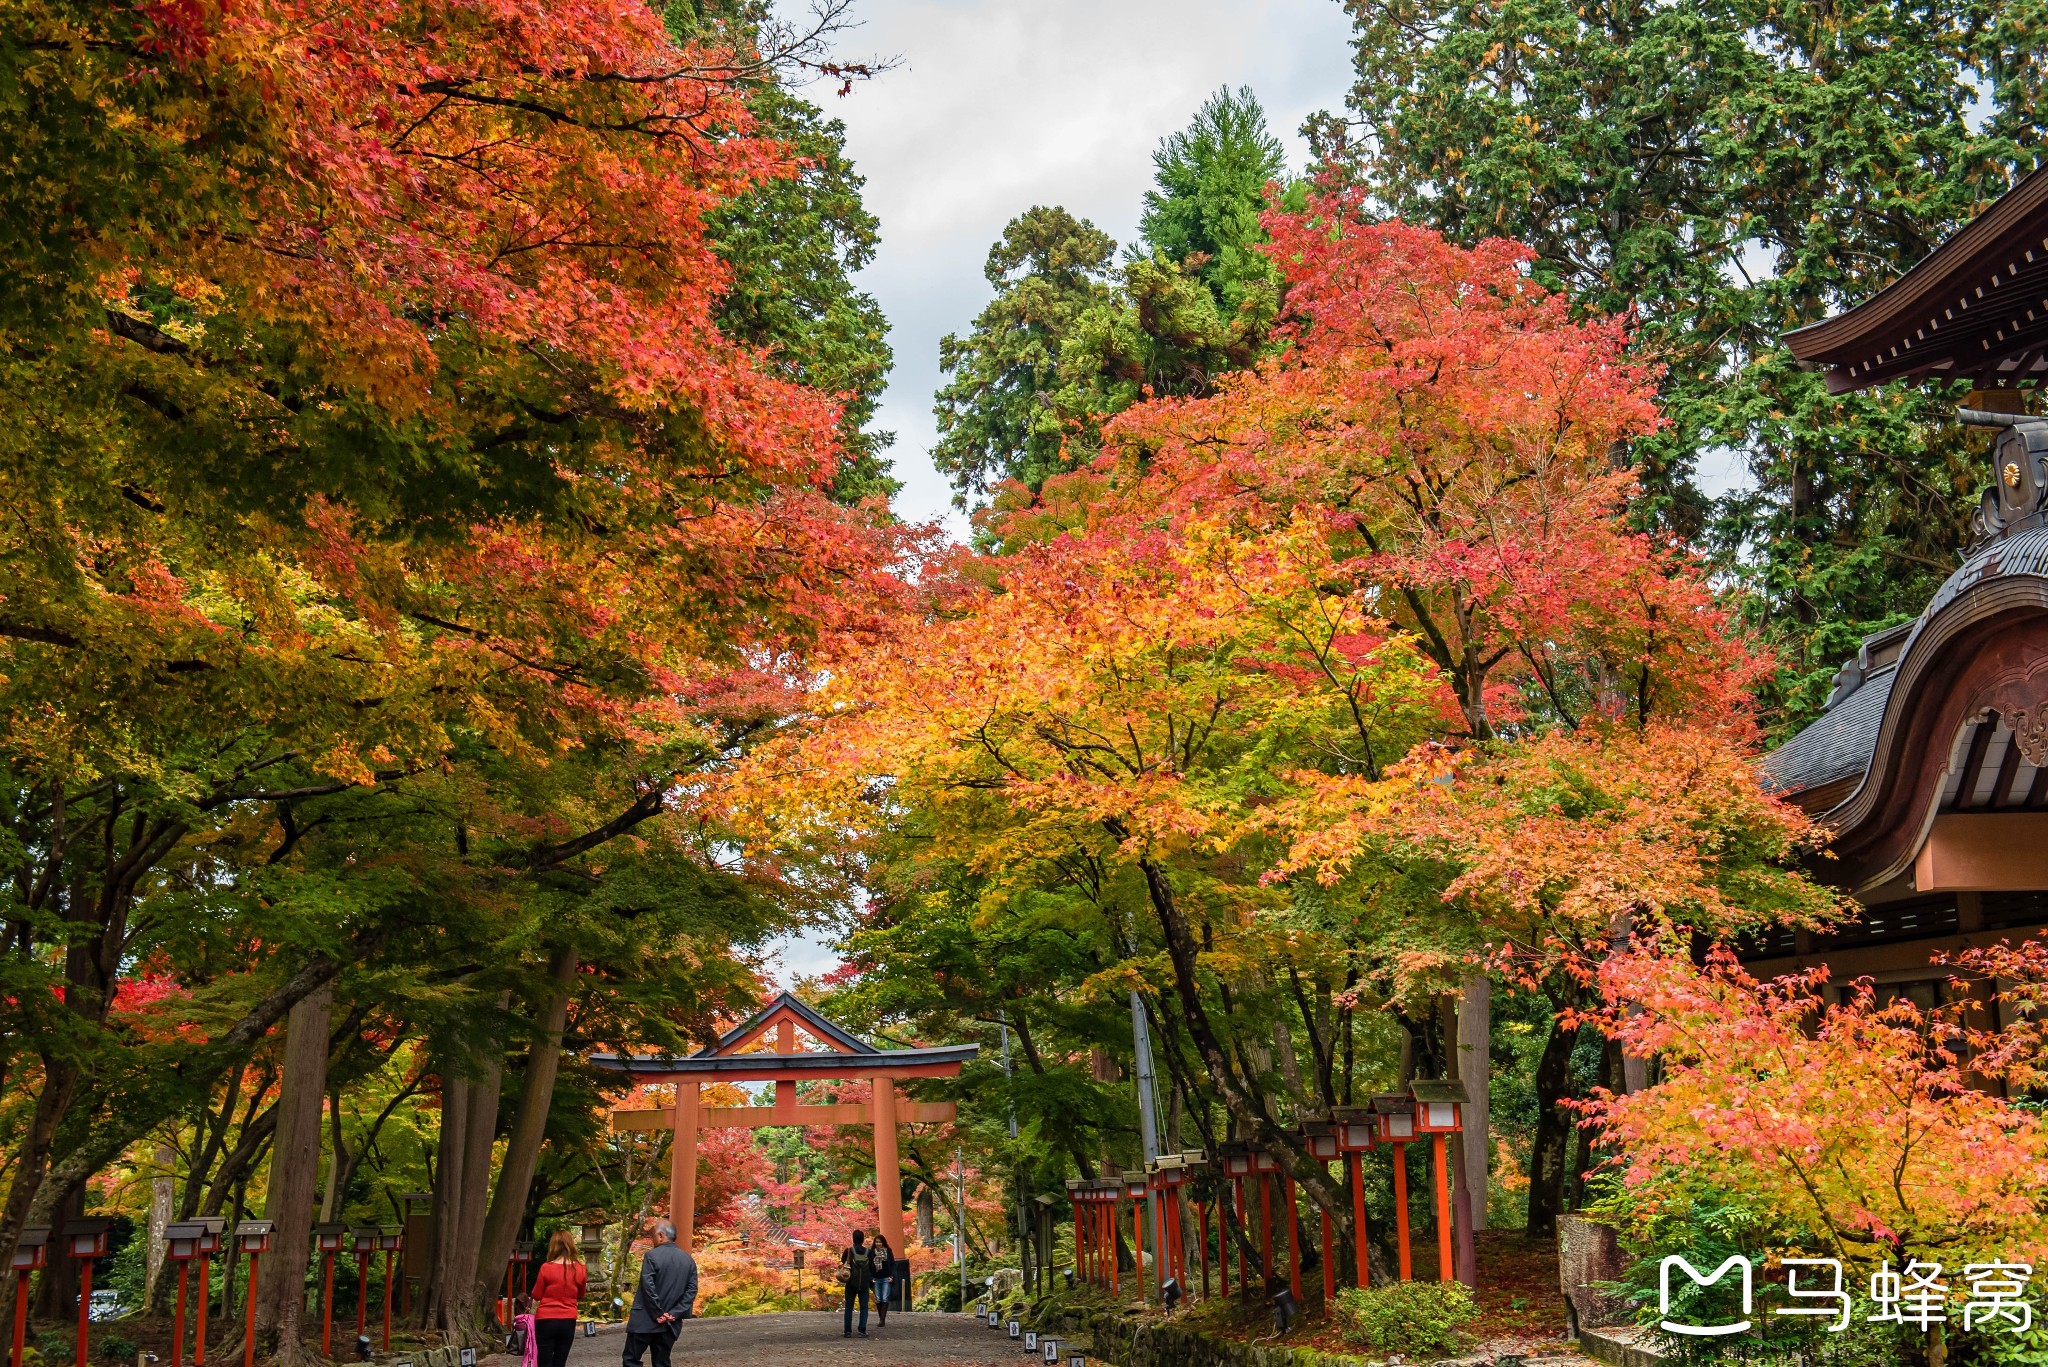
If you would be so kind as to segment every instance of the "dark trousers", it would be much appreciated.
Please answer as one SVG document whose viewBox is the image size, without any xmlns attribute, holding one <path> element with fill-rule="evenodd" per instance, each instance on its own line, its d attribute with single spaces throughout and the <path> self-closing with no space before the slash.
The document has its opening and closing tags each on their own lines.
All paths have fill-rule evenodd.
<svg viewBox="0 0 2048 1367">
<path fill-rule="evenodd" d="M 549 1318 L 534 1320 L 534 1335 L 536 1346 L 538 1367 L 566 1367 L 568 1357 L 575 1338 L 577 1320 L 573 1318 Z"/>
<path fill-rule="evenodd" d="M 672 1328 L 663 1328 L 653 1333 L 627 1332 L 623 1355 L 623 1367 L 641 1367 L 642 1352 L 651 1348 L 653 1367 L 670 1367 L 672 1346 L 676 1338 L 676 1331 Z"/>
<path fill-rule="evenodd" d="M 862 1287 L 857 1290 L 851 1285 L 845 1288 L 844 1303 L 844 1333 L 854 1333 L 854 1307 L 857 1298 L 859 1306 L 859 1333 L 864 1335 L 867 1331 L 870 1292 L 867 1287 Z M 664 1363 L 657 1367 L 665 1367 Z"/>
</svg>

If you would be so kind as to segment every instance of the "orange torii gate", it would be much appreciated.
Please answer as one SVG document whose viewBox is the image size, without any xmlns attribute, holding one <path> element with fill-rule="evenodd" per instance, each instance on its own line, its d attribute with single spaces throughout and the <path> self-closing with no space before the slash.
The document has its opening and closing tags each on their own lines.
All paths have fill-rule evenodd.
<svg viewBox="0 0 2048 1367">
<path fill-rule="evenodd" d="M 976 1045 L 881 1051 L 843 1029 L 785 991 L 707 1049 L 682 1057 L 591 1054 L 591 1063 L 649 1082 L 674 1082 L 678 1097 L 672 1110 L 615 1111 L 610 1118 L 613 1130 L 675 1129 L 671 1168 L 671 1218 L 680 1248 L 692 1250 L 699 1130 L 799 1125 L 873 1125 L 877 1174 L 878 1227 L 900 1258 L 904 1249 L 900 1172 L 896 1128 L 899 1122 L 947 1122 L 956 1117 L 953 1103 L 898 1104 L 894 1088 L 898 1078 L 953 1077 L 979 1052 Z M 870 1105 L 799 1105 L 795 1099 L 798 1081 L 864 1078 L 873 1083 Z M 775 1082 L 773 1106 L 705 1107 L 699 1101 L 704 1082 Z M 822 1051 L 798 1052 L 795 1039 L 799 1029 L 826 1048 Z M 774 1049 L 741 1052 L 775 1031 Z"/>
</svg>

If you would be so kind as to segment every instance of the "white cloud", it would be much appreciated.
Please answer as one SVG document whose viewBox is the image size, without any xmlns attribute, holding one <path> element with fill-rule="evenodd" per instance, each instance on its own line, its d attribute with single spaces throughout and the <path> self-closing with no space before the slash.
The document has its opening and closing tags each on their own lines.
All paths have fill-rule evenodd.
<svg viewBox="0 0 2048 1367">
<path fill-rule="evenodd" d="M 940 337 L 966 328 L 991 295 L 981 272 L 988 248 L 1010 218 L 1035 204 L 1062 204 L 1127 243 L 1133 236 L 1158 140 L 1186 125 L 1203 99 L 1220 85 L 1248 85 L 1258 94 L 1297 167 L 1308 157 L 1298 126 L 1312 111 L 1341 108 L 1351 77 L 1348 19 L 1336 0 L 865 0 L 858 13 L 866 24 L 843 45 L 848 56 L 870 52 L 901 57 L 901 65 L 842 99 L 823 86 L 809 92 L 849 126 L 849 153 L 868 179 L 867 202 L 882 222 L 882 247 L 862 280 L 889 316 L 897 363 L 876 424 L 896 432 L 895 474 L 906 483 L 897 506 L 904 516 L 922 520 L 947 514 L 950 490 L 929 464 Z"/>
</svg>

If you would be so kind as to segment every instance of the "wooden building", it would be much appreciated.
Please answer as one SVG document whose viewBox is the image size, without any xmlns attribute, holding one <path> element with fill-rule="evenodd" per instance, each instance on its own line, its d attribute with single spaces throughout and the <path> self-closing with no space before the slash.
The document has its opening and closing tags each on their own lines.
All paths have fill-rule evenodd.
<svg viewBox="0 0 2048 1367">
<path fill-rule="evenodd" d="M 1750 971 L 1770 975 L 1827 962 L 1837 985 L 1868 974 L 1886 997 L 1906 995 L 1928 1005 L 1945 994 L 1946 972 L 1929 964 L 1935 953 L 2048 930 L 2048 417 L 2020 417 L 2030 392 L 2048 375 L 2048 170 L 2030 175 L 1896 282 L 1861 305 L 1785 339 L 1801 362 L 1825 369 L 1828 389 L 1839 394 L 1900 378 L 1973 382 L 1967 417 L 1993 428 L 1987 482 L 1964 560 L 1913 621 L 1869 637 L 1840 671 L 1825 712 L 1764 762 L 1768 781 L 1835 829 L 1833 857 L 1817 866 L 1822 877 L 1852 892 L 1866 909 L 1862 921 L 1828 937 L 1785 931 L 1751 947 Z"/>
</svg>

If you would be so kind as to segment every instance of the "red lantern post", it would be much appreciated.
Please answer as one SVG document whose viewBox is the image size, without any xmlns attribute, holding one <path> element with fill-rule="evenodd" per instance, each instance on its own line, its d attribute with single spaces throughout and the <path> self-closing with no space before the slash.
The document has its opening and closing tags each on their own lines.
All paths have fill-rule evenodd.
<svg viewBox="0 0 2048 1367">
<path fill-rule="evenodd" d="M 1369 1286 L 1368 1236 L 1362 1176 L 1362 1154 L 1373 1145 L 1376 1130 L 1371 1109 L 1367 1107 L 1345 1107 L 1334 1112 L 1339 1151 L 1348 1156 L 1354 1215 L 1356 1284 L 1361 1289 Z"/>
<path fill-rule="evenodd" d="M 213 1256 L 219 1251 L 226 1224 L 224 1217 L 203 1217 L 197 1222 L 205 1228 L 196 1249 L 200 1265 L 195 1334 L 194 1367 L 204 1367 L 210 1298 L 210 1269 Z"/>
<path fill-rule="evenodd" d="M 51 1231 L 46 1225 L 22 1228 L 10 1266 L 16 1275 L 13 1323 L 9 1367 L 22 1367 L 27 1319 L 27 1306 L 31 1273 L 46 1267 L 47 1247 Z"/>
<path fill-rule="evenodd" d="M 1304 1142 L 1311 1156 L 1327 1170 L 1327 1164 L 1340 1156 L 1339 1140 L 1335 1125 L 1329 1122 L 1312 1121 L 1303 1124 Z M 1333 1304 L 1336 1293 L 1334 1254 L 1333 1223 L 1330 1213 L 1325 1211 L 1321 1213 L 1323 1287 L 1326 1305 Z"/>
<path fill-rule="evenodd" d="M 1248 1232 L 1246 1199 L 1244 1189 L 1244 1178 L 1253 1171 L 1249 1147 L 1241 1143 L 1230 1143 L 1223 1147 L 1224 1167 L 1234 1200 L 1235 1225 L 1238 1230 Z M 1252 1282 L 1245 1267 L 1243 1252 L 1239 1250 L 1236 1261 L 1237 1271 L 1237 1291 L 1248 1291 Z M 1224 1272 L 1226 1295 L 1231 1293 L 1229 1260 L 1226 1256 Z M 1227 1244 L 1228 1231 L 1224 1236 Z"/>
<path fill-rule="evenodd" d="M 344 1247 L 348 1233 L 347 1227 L 338 1223 L 328 1223 L 315 1226 L 314 1233 L 322 1259 L 323 1309 L 322 1338 L 322 1356 L 332 1358 L 332 1333 L 334 1262 L 337 1255 Z"/>
<path fill-rule="evenodd" d="M 1119 1180 L 1103 1179 L 1097 1184 L 1104 1204 L 1104 1247 L 1109 1279 L 1109 1285 L 1112 1296 L 1120 1295 L 1120 1261 L 1117 1255 L 1116 1217 L 1123 1185 Z"/>
<path fill-rule="evenodd" d="M 1135 1281 L 1140 1300 L 1145 1299 L 1146 1294 L 1143 1263 L 1145 1250 L 1144 1229 L 1145 1206 L 1150 1186 L 1148 1176 L 1142 1169 L 1123 1173 L 1124 1188 L 1133 1206 Z M 1155 1276 L 1162 1276 L 1159 1250 L 1155 1249 Z"/>
<path fill-rule="evenodd" d="M 81 1260 L 81 1281 L 78 1306 L 78 1324 L 75 1355 L 76 1367 L 86 1367 L 88 1359 L 88 1334 L 92 1276 L 94 1260 L 106 1254 L 111 1218 L 92 1218 L 72 1221 L 65 1226 L 62 1234 L 67 1254 Z"/>
<path fill-rule="evenodd" d="M 167 1224 L 164 1231 L 166 1254 L 177 1266 L 177 1288 L 174 1316 L 171 1367 L 182 1367 L 184 1332 L 188 1287 L 189 1264 L 193 1258 L 200 1256 L 200 1246 L 208 1231 L 204 1225 L 195 1221 Z"/>
<path fill-rule="evenodd" d="M 1457 1080 L 1416 1081 L 1411 1085 L 1416 1133 L 1429 1135 L 1433 1142 L 1440 1273 L 1440 1281 L 1449 1282 L 1455 1279 L 1453 1241 L 1456 1233 L 1451 1214 L 1451 1195 L 1447 1137 L 1462 1131 L 1461 1108 L 1466 1098 L 1463 1084 Z"/>
<path fill-rule="evenodd" d="M 1273 1235 L 1272 1212 L 1272 1179 L 1280 1170 L 1280 1162 L 1262 1149 L 1254 1148 L 1251 1153 L 1254 1172 L 1258 1181 L 1261 1212 L 1261 1225 L 1264 1260 L 1263 1275 L 1265 1287 L 1278 1278 Z"/>
<path fill-rule="evenodd" d="M 255 1367 L 255 1332 L 260 1262 L 260 1256 L 268 1250 L 274 1223 L 266 1220 L 241 1222 L 234 1230 L 236 1250 L 248 1256 L 247 1278 L 248 1290 L 245 1320 L 244 1367 Z"/>
<path fill-rule="evenodd" d="M 378 1246 L 384 1252 L 384 1278 L 382 1351 L 387 1354 L 390 1350 L 392 1307 L 392 1285 L 394 1256 L 403 1244 L 403 1227 L 398 1225 L 380 1226 Z"/>
<path fill-rule="evenodd" d="M 1302 1305 L 1301 1266 L 1301 1251 L 1302 1236 L 1294 1176 L 1291 1170 L 1283 1168 L 1280 1175 L 1285 1199 L 1289 1253 L 1289 1286 L 1297 1306 Z"/>
<path fill-rule="evenodd" d="M 357 1328 L 357 1339 L 359 1343 L 365 1339 L 367 1299 L 371 1282 L 370 1269 L 381 1234 L 380 1227 L 374 1226 L 355 1227 L 349 1236 L 358 1261 Z"/>
<path fill-rule="evenodd" d="M 1405 1156 L 1406 1145 L 1415 1138 L 1414 1102 L 1406 1094 L 1382 1094 L 1372 1097 L 1378 1141 L 1392 1147 L 1394 1198 L 1396 1213 L 1399 1277 L 1403 1281 L 1413 1280 Z"/>
</svg>

